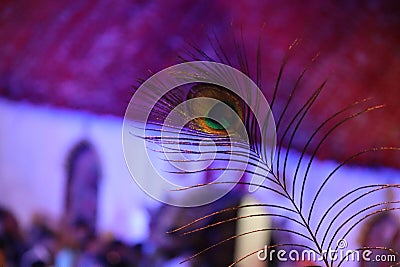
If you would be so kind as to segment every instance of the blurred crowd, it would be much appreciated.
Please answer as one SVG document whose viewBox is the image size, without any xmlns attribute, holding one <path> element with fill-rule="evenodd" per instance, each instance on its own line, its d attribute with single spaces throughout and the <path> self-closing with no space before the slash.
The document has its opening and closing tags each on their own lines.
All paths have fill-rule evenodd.
<svg viewBox="0 0 400 267">
<path fill-rule="evenodd" d="M 0 208 L 0 266 L 9 267 L 18 267 L 16 266 L 26 267 L 61 266 L 69 267 L 76 266 L 82 266 L 86 267 L 95 266 L 101 267 L 110 266 L 127 266 L 131 267 L 140 266 L 141 258 L 141 244 L 129 245 L 124 243 L 109 236 L 99 236 L 83 221 L 76 221 L 70 226 L 60 224 L 57 228 L 52 225 L 43 217 L 39 216 L 33 220 L 32 224 L 26 231 L 22 231 L 16 218 L 12 212 L 4 208 Z"/>
<path fill-rule="evenodd" d="M 46 266 L 69 267 L 106 267 L 111 266 L 128 267 L 170 267 L 174 266 L 207 267 L 226 266 L 232 263 L 234 251 L 234 242 L 228 242 L 183 264 L 178 264 L 191 255 L 235 234 L 235 221 L 229 221 L 216 228 L 206 229 L 186 236 L 176 233 L 166 233 L 205 215 L 230 206 L 237 206 L 240 200 L 240 194 L 230 194 L 210 205 L 194 208 L 181 208 L 165 205 L 155 209 L 151 217 L 150 226 L 151 231 L 147 241 L 137 244 L 128 244 L 116 239 L 110 234 L 98 234 L 91 223 L 84 219 L 68 220 L 52 223 L 50 219 L 40 216 L 33 218 L 30 227 L 22 229 L 16 217 L 11 211 L 0 207 L 0 267 L 42 267 Z M 185 230 L 190 231 L 197 227 L 204 227 L 236 216 L 236 212 L 233 211 L 210 217 Z"/>
</svg>

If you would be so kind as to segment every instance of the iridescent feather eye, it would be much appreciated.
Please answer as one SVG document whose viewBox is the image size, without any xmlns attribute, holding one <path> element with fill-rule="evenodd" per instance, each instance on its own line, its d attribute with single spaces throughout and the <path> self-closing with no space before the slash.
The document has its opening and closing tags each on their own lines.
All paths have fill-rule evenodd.
<svg viewBox="0 0 400 267">
<path fill-rule="evenodd" d="M 199 84 L 193 86 L 190 90 L 187 97 L 188 99 L 192 99 L 201 97 L 214 99 L 219 102 L 211 107 L 195 104 L 189 106 L 189 114 L 204 114 L 204 117 L 195 118 L 192 122 L 198 130 L 211 134 L 226 135 L 228 130 L 235 132 L 235 128 L 239 127 L 240 124 L 243 123 L 244 118 L 243 103 L 239 96 L 224 88 L 216 85 L 206 84 Z"/>
</svg>

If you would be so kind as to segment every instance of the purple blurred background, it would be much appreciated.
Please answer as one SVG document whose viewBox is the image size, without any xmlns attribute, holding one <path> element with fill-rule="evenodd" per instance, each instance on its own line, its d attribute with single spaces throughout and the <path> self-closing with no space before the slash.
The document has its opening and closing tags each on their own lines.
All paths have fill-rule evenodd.
<svg viewBox="0 0 400 267">
<path fill-rule="evenodd" d="M 345 1 L 230 1 L 226 0 L 208 1 L 109 1 L 12 1 L 2 0 L 0 6 L 0 205 L 14 213 L 22 232 L 37 228 L 50 227 L 54 233 L 38 239 L 52 252 L 71 247 L 91 252 L 117 251 L 122 256 L 125 249 L 136 255 L 132 261 L 139 261 L 141 248 L 120 246 L 102 237 L 98 243 L 90 239 L 81 242 L 80 235 L 87 225 L 75 222 L 64 221 L 68 180 L 67 162 L 73 148 L 83 140 L 89 140 L 98 160 L 88 164 L 98 180 L 87 184 L 98 197 L 94 227 L 99 235 L 112 236 L 129 244 L 144 244 L 149 235 L 149 226 L 156 204 L 133 183 L 124 163 L 121 141 L 121 124 L 124 113 L 138 79 L 146 79 L 153 73 L 180 62 L 179 55 L 189 59 L 196 48 L 213 55 L 213 46 L 219 43 L 229 59 L 237 57 L 236 42 L 245 50 L 252 74 L 254 75 L 258 43 L 261 47 L 262 67 L 262 89 L 267 97 L 271 97 L 280 66 L 289 46 L 298 38 L 298 43 L 289 54 L 276 105 L 277 112 L 282 110 L 290 89 L 303 69 L 310 66 L 292 106 L 299 107 L 324 80 L 329 79 L 326 88 L 301 127 L 293 146 L 300 149 L 321 121 L 341 108 L 357 100 L 372 97 L 371 104 L 386 104 L 385 108 L 362 116 L 338 130 L 317 155 L 320 161 L 316 163 L 320 173 L 326 173 L 337 162 L 362 149 L 378 146 L 400 146 L 400 2 L 393 0 Z M 331 186 L 332 191 L 342 189 L 344 180 L 350 186 L 362 182 L 377 183 L 398 182 L 400 163 L 399 153 L 387 152 L 369 154 L 354 160 L 338 181 Z M 74 237 L 72 241 L 59 234 L 60 227 Z M 34 243 L 18 238 L 26 249 Z M 5 212 L 0 219 L 2 224 L 9 216 Z M 144 176 L 148 166 L 140 166 Z M 329 203 L 331 199 L 327 195 L 323 202 Z M 387 199 L 382 193 L 376 199 Z M 356 243 L 358 236 L 349 238 Z M 310 62 L 319 53 L 317 61 Z M 0 239 L 0 266 L 2 244 Z"/>
</svg>

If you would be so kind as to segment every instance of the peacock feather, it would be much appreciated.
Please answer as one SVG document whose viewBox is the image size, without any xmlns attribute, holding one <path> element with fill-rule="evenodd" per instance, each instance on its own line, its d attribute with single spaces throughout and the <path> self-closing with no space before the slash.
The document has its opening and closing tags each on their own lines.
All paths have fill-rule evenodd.
<svg viewBox="0 0 400 267">
<path fill-rule="evenodd" d="M 344 125 L 365 114 L 380 109 L 384 105 L 369 105 L 372 99 L 361 99 L 340 108 L 311 131 L 311 135 L 298 137 L 302 126 L 307 124 L 308 115 L 326 86 L 327 81 L 322 82 L 301 105 L 295 105 L 293 101 L 296 95 L 302 93 L 300 84 L 307 75 L 309 66 L 301 72 L 291 88 L 283 89 L 281 83 L 293 49 L 299 44 L 297 40 L 289 47 L 280 67 L 269 101 L 263 96 L 262 71 L 260 40 L 257 50 L 254 71 L 250 68 L 244 47 L 233 41 L 237 58 L 229 58 L 217 37 L 210 41 L 212 49 L 210 55 L 194 46 L 182 57 L 183 63 L 145 81 L 141 81 L 129 105 L 124 122 L 124 143 L 136 136 L 163 163 L 155 167 L 156 171 L 168 173 L 175 181 L 163 184 L 165 190 L 172 194 L 196 192 L 200 195 L 207 195 L 207 199 L 187 203 L 175 202 L 157 195 L 157 199 L 173 205 L 194 206 L 210 203 L 225 194 L 236 185 L 248 186 L 249 190 L 267 196 L 262 203 L 231 206 L 202 216 L 171 231 L 184 235 L 191 235 L 229 222 L 242 220 L 248 217 L 262 216 L 287 220 L 285 227 L 272 227 L 252 230 L 223 239 L 188 257 L 185 261 L 193 259 L 214 248 L 242 236 L 262 232 L 282 232 L 295 236 L 294 241 L 289 243 L 270 244 L 267 249 L 291 247 L 313 251 L 319 256 L 324 266 L 343 266 L 346 262 L 346 257 L 338 261 L 329 258 L 324 251 L 331 249 L 338 251 L 341 242 L 372 217 L 389 212 L 399 212 L 399 200 L 376 201 L 375 195 L 399 189 L 400 184 L 357 184 L 352 187 L 345 187 L 345 192 L 330 192 L 329 186 L 341 169 L 353 160 L 365 154 L 400 150 L 396 147 L 373 147 L 356 153 L 334 166 L 328 173 L 315 171 L 315 158 L 326 142 L 334 142 L 329 138 Z M 267 207 L 267 213 L 236 216 L 206 225 L 200 224 L 213 216 L 241 209 L 248 209 L 257 206 Z M 357 247 L 354 251 L 377 250 L 396 255 L 396 260 L 390 266 L 400 266 L 400 259 L 397 248 L 383 245 L 374 247 Z M 188 176 L 212 172 L 219 178 L 204 182 L 193 182 Z M 230 266 L 235 265 L 264 249 L 261 247 L 234 261 Z M 307 141 L 300 151 L 294 149 L 296 138 L 303 138 Z M 329 195 L 331 203 L 321 205 L 321 199 Z M 138 182 L 147 193 L 150 187 Z M 316 57 L 310 60 L 310 67 L 316 61 Z M 212 196 L 213 188 L 218 188 Z M 280 96 L 285 96 L 284 102 Z"/>
</svg>

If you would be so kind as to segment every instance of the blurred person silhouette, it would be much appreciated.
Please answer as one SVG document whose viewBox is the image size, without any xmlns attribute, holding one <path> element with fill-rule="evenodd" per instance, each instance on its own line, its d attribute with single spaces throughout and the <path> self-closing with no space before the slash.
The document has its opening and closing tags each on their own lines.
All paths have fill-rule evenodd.
<svg viewBox="0 0 400 267">
<path fill-rule="evenodd" d="M 11 267 L 15 267 L 20 266 L 20 260 L 23 253 L 27 248 L 26 244 L 23 239 L 18 222 L 16 218 L 12 212 L 4 208 L 0 207 L 0 262 L 3 261 L 3 266 Z"/>
<path fill-rule="evenodd" d="M 78 221 L 88 226 L 94 233 L 96 228 L 98 195 L 98 187 L 100 176 L 100 164 L 98 156 L 92 144 L 85 140 L 84 140 L 77 143 L 71 150 L 67 159 L 66 166 L 67 179 L 66 188 L 65 208 L 66 214 L 66 223 L 70 225 L 76 224 Z"/>
<path fill-rule="evenodd" d="M 97 215 L 98 193 L 98 186 L 100 178 L 100 164 L 98 156 L 92 144 L 85 140 L 77 143 L 71 150 L 68 155 L 66 163 L 66 172 L 67 176 L 65 202 L 65 216 L 61 224 L 61 241 L 62 247 L 56 256 L 55 262 L 57 266 L 77 266 L 81 260 L 89 261 L 89 258 L 96 258 L 92 254 L 93 243 L 96 243 L 96 227 Z"/>
<path fill-rule="evenodd" d="M 381 249 L 368 249 L 373 253 L 368 257 L 373 260 L 367 261 L 361 258 L 360 267 L 384 267 L 395 264 L 400 261 L 400 257 L 392 252 L 400 253 L 400 220 L 394 213 L 388 212 L 380 213 L 373 216 L 365 223 L 360 235 L 359 242 L 361 247 L 372 248 L 376 247 L 381 248 L 391 248 L 392 251 Z M 386 192 L 386 206 L 387 210 L 390 210 L 395 202 L 395 195 L 392 189 Z M 386 260 L 389 255 L 394 256 L 396 260 Z"/>
<path fill-rule="evenodd" d="M 365 247 L 370 248 L 374 247 L 391 248 L 398 253 L 400 253 L 400 219 L 390 213 L 382 213 L 372 217 L 369 221 L 366 222 L 364 229 L 361 233 L 360 238 L 361 247 Z M 370 249 L 372 253 L 369 258 L 374 260 L 369 261 L 365 261 L 361 259 L 360 267 L 385 267 L 395 263 L 400 260 L 398 255 L 396 255 L 390 251 L 378 249 Z M 380 261 L 375 261 L 375 257 L 379 256 L 379 260 L 388 257 L 388 255 L 392 255 L 396 257 L 394 261 L 389 261 L 384 260 Z"/>
<path fill-rule="evenodd" d="M 21 267 L 44 266 L 50 266 L 54 265 L 54 258 L 57 248 L 57 234 L 55 230 L 48 224 L 49 220 L 43 216 L 37 215 L 33 218 L 33 223 L 28 233 L 27 238 L 27 242 L 30 248 L 22 255 L 21 262 Z"/>
</svg>

